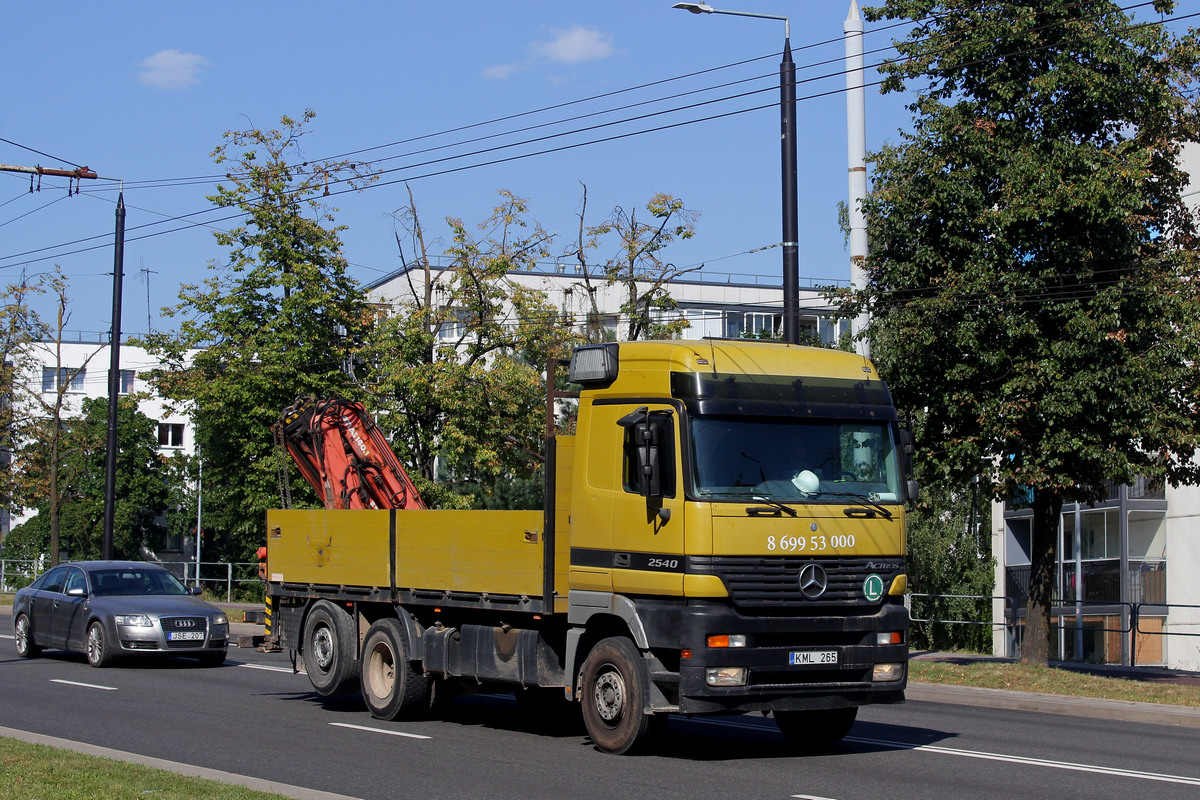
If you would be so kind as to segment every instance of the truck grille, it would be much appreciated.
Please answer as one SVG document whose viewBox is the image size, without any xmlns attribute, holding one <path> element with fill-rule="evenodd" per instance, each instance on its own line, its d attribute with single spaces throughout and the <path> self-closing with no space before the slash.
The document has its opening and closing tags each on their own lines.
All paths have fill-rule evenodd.
<svg viewBox="0 0 1200 800">
<path fill-rule="evenodd" d="M 869 614 L 878 608 L 882 600 L 869 601 L 864 595 L 864 583 L 869 575 L 880 575 L 885 592 L 896 576 L 904 572 L 904 557 L 817 558 L 786 556 L 688 556 L 687 572 L 716 575 L 722 580 L 735 606 L 748 609 L 767 610 L 774 608 L 795 611 L 805 608 L 849 607 Z M 821 567 L 827 577 L 827 588 L 819 598 L 811 599 L 802 593 L 800 587 L 800 573 L 805 566 L 814 563 Z"/>
</svg>

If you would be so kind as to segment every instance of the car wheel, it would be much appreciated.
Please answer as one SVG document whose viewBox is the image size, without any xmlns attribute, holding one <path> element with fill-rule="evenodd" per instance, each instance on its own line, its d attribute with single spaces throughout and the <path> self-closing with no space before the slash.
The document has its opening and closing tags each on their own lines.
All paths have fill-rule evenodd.
<svg viewBox="0 0 1200 800">
<path fill-rule="evenodd" d="M 37 657 L 41 651 L 41 647 L 34 642 L 29 618 L 24 614 L 19 614 L 14 623 L 14 636 L 17 654 L 22 658 L 30 658 Z"/>
<path fill-rule="evenodd" d="M 98 621 L 93 621 L 87 629 L 86 652 L 89 664 L 93 667 L 100 668 L 109 665 L 113 659 L 110 649 L 108 639 L 102 624 Z"/>
<path fill-rule="evenodd" d="M 430 685 L 426 676 L 412 667 L 404 646 L 404 633 L 400 620 L 386 617 L 372 624 L 365 638 L 360 666 L 362 694 L 372 717 L 389 721 L 411 713 L 428 709 L 430 704 Z"/>
<path fill-rule="evenodd" d="M 612 637 L 599 642 L 588 655 L 582 667 L 582 714 L 588 733 L 597 747 L 606 752 L 619 754 L 636 751 L 643 748 L 651 733 L 662 725 L 653 724 L 655 717 L 644 712 L 649 695 L 648 673 L 634 644 L 625 637 Z"/>
<path fill-rule="evenodd" d="M 356 638 L 353 633 L 351 616 L 341 608 L 322 599 L 314 605 L 304 625 L 303 644 L 303 661 L 311 684 L 322 697 L 330 697 L 351 694 L 357 689 L 356 683 L 358 676 L 354 661 L 356 646 Z"/>
<path fill-rule="evenodd" d="M 199 656 L 199 661 L 202 667 L 216 667 L 220 666 L 225 662 L 227 654 L 225 650 L 218 651 L 220 652 L 205 653 Z"/>
<path fill-rule="evenodd" d="M 794 747 L 807 751 L 814 751 L 827 749 L 837 744 L 848 734 L 856 719 L 858 707 L 801 711 L 775 711 L 773 715 L 779 729 Z"/>
</svg>

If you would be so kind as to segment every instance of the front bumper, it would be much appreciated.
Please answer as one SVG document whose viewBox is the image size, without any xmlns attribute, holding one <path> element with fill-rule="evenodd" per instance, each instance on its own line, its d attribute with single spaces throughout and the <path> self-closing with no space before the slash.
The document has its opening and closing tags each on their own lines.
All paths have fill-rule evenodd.
<svg viewBox="0 0 1200 800">
<path fill-rule="evenodd" d="M 884 603 L 876 613 L 840 616 L 746 616 L 726 604 L 701 601 L 690 601 L 682 612 L 681 647 L 691 655 L 679 660 L 677 705 L 680 713 L 698 713 L 824 709 L 870 704 L 903 702 L 907 676 L 908 640 L 908 612 L 899 601 Z M 709 669 L 716 667 L 745 668 L 745 686 L 712 686 L 705 680 Z M 836 653 L 837 664 L 791 664 L 790 654 L 807 652 Z M 745 636 L 746 647 L 707 647 L 707 637 L 715 634 Z M 896 680 L 878 681 L 873 678 L 878 664 L 900 664 Z M 900 632 L 899 643 L 878 644 L 878 633 Z"/>
</svg>

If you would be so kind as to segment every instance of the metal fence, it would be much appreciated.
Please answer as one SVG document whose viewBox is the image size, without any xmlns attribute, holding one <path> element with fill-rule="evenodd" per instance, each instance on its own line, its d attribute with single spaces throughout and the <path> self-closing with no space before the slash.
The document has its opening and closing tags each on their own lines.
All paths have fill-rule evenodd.
<svg viewBox="0 0 1200 800">
<path fill-rule="evenodd" d="M 13 592 L 31 582 L 37 573 L 37 565 L 34 560 L 14 559 L 0 559 L 0 592 Z"/>
<path fill-rule="evenodd" d="M 1162 647 L 1169 637 L 1200 637 L 1200 627 L 1195 632 L 1173 630 L 1162 624 L 1147 624 L 1149 620 L 1165 620 L 1173 609 L 1200 610 L 1200 605 L 1168 604 L 1161 602 L 1144 602 L 1132 603 L 1054 599 L 1051 604 L 1052 633 L 1059 658 L 1066 661 L 1112 660 L 1109 648 L 1123 650 L 1121 660 L 1131 666 L 1139 666 L 1139 654 L 1145 650 L 1147 641 L 1157 645 L 1157 652 L 1152 645 L 1149 650 L 1165 655 Z M 1024 605 L 1019 598 L 1008 596 L 948 595 L 912 593 L 908 597 L 910 621 L 918 624 L 939 623 L 949 625 L 982 626 L 1006 630 L 1003 656 L 1012 658 L 1019 656 L 1025 630 Z M 920 613 L 922 599 L 934 601 L 956 599 L 1004 603 L 1003 619 L 994 619 L 992 610 L 978 612 L 977 617 L 951 619 L 926 616 Z M 1143 666 L 1165 662 L 1165 658 L 1143 659 Z M 1121 620 L 1116 625 L 1106 622 L 1096 623 L 1097 616 L 1107 620 Z"/>
<path fill-rule="evenodd" d="M 215 594 L 225 593 L 225 602 L 232 602 L 235 588 L 244 588 L 249 585 L 264 585 L 258 573 L 259 562 L 201 562 L 198 570 L 195 562 L 168 562 L 161 564 L 186 584 L 198 583 Z"/>
</svg>

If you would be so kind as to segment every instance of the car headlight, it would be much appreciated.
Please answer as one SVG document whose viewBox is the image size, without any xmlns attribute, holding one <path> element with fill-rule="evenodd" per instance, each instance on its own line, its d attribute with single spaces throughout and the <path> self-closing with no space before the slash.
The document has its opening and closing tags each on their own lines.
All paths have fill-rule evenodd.
<svg viewBox="0 0 1200 800">
<path fill-rule="evenodd" d="M 223 613 L 219 613 L 214 616 L 212 620 L 212 624 L 217 625 L 228 625 L 228 619 L 227 615 Z"/>
<path fill-rule="evenodd" d="M 152 623 L 149 617 L 143 614 L 134 614 L 132 615 L 115 615 L 114 619 L 117 625 L 125 626 L 151 627 Z"/>
</svg>

